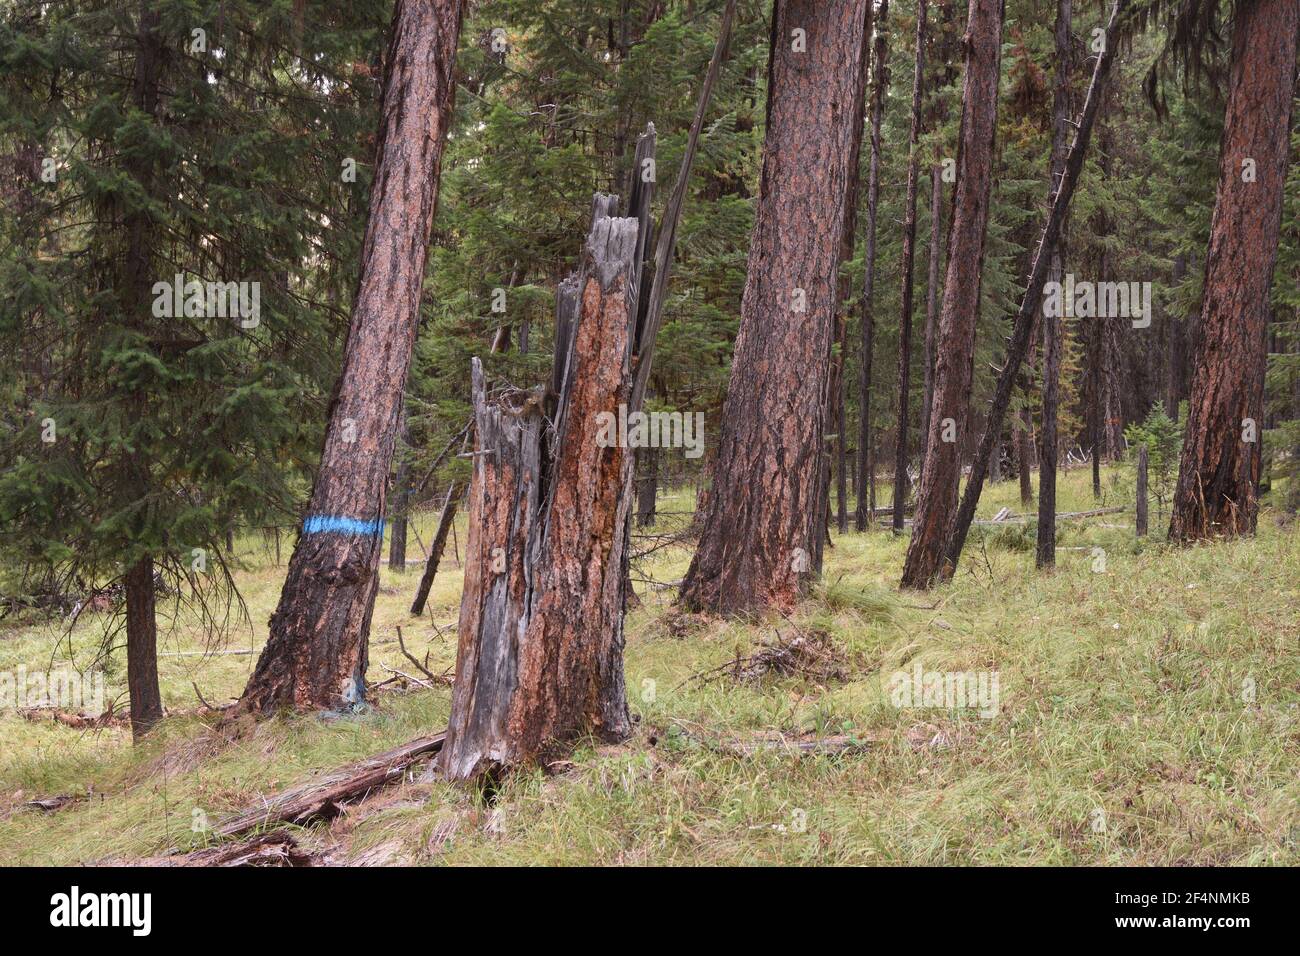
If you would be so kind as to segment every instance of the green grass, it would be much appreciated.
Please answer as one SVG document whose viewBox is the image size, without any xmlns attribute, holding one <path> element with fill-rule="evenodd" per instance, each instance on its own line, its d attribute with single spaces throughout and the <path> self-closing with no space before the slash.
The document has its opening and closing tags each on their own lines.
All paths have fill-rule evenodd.
<svg viewBox="0 0 1300 956">
<path fill-rule="evenodd" d="M 1300 864 L 1300 532 L 1264 512 L 1257 539 L 1172 550 L 1161 541 L 1165 520 L 1152 515 L 1153 538 L 1135 542 L 1131 512 L 1063 524 L 1056 573 L 1040 574 L 1014 528 L 974 533 L 953 585 L 923 594 L 896 590 L 906 542 L 881 529 L 835 537 L 821 585 L 793 615 L 746 624 L 672 615 L 672 590 L 644 589 L 628 621 L 627 682 L 639 732 L 623 746 L 581 746 L 560 773 L 526 772 L 509 779 L 491 808 L 468 790 L 430 782 L 391 788 L 334 822 L 304 831 L 304 841 L 337 862 L 492 863 L 1243 864 Z M 192 826 L 197 810 L 213 821 L 285 786 L 445 726 L 450 690 L 382 694 L 374 712 L 345 720 L 271 720 L 229 740 L 196 716 L 195 682 L 210 702 L 239 694 L 253 656 L 163 657 L 160 678 L 171 716 L 144 744 L 133 748 L 126 730 L 80 731 L 0 710 L 0 863 L 65 864 L 156 854 L 171 844 L 203 845 Z M 823 629 L 841 652 L 850 679 L 821 686 L 796 676 L 754 684 L 689 679 L 796 625 Z M 411 648 L 440 670 L 454 662 L 454 631 L 406 615 L 418 576 L 384 573 L 372 631 L 371 682 L 390 677 L 381 664 L 410 671 L 393 640 L 399 623 Z M 998 671 L 1001 707 L 991 720 L 969 711 L 897 709 L 886 691 L 890 674 L 920 662 L 927 671 Z M 256 539 L 238 542 L 248 567 L 238 575 L 253 621 L 223 647 L 260 649 L 282 576 Z M 775 750 L 739 758 L 701 743 L 776 732 L 794 735 L 850 734 L 870 744 L 864 753 L 796 757 Z M 0 630 L 0 671 L 66 661 L 70 649 L 48 625 Z M 429 601 L 432 620 L 443 626 L 456 618 L 461 574 L 450 554 Z M 1058 510 L 1096 508 L 1085 470 L 1062 476 Z M 643 572 L 659 582 L 680 579 L 690 558 L 686 547 L 658 551 Z M 987 489 L 980 516 L 1019 506 L 1014 481 Z M 202 648 L 194 621 L 180 620 L 165 639 L 164 652 Z M 1104 504 L 1130 504 L 1131 478 L 1123 468 L 1106 472 Z M 25 799 L 90 792 L 91 797 L 49 814 L 21 808 Z M 99 623 L 84 618 L 73 637 L 78 663 L 90 660 Z M 109 661 L 109 698 L 125 687 L 120 650 Z M 689 511 L 693 498 L 685 491 L 661 500 L 664 511 Z M 1254 702 L 1243 700 L 1243 681 L 1254 682 Z M 427 544 L 432 516 L 418 526 Z"/>
</svg>

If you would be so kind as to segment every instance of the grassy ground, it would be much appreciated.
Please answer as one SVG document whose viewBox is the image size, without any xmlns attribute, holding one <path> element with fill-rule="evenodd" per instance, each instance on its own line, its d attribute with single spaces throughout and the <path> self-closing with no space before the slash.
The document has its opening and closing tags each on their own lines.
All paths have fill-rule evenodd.
<svg viewBox="0 0 1300 956">
<path fill-rule="evenodd" d="M 1033 572 L 1032 530 L 974 534 L 954 584 L 924 596 L 895 590 L 906 544 L 883 530 L 838 536 L 826 559 L 825 585 L 791 616 L 746 624 L 677 617 L 670 612 L 671 590 L 646 587 L 628 622 L 627 683 L 639 733 L 618 747 L 582 746 L 559 772 L 517 774 L 490 807 L 475 793 L 437 783 L 408 783 L 379 794 L 332 823 L 302 831 L 301 839 L 335 863 L 497 863 L 1300 864 L 1300 531 L 1266 511 L 1257 539 L 1178 550 L 1162 544 L 1163 522 L 1153 519 L 1153 538 L 1137 544 L 1129 512 L 1066 524 L 1055 574 Z M 171 845 L 204 845 L 202 827 L 277 790 L 446 725 L 449 689 L 382 693 L 373 712 L 339 721 L 307 717 L 218 732 L 199 716 L 193 682 L 212 703 L 237 696 L 255 659 L 252 655 L 164 656 L 160 669 L 169 720 L 134 749 L 126 729 L 81 730 L 0 710 L 0 864 L 70 864 L 155 854 Z M 454 622 L 461 582 L 456 561 L 447 561 L 420 622 L 406 614 L 418 575 L 384 573 L 372 631 L 371 682 L 390 677 L 383 665 L 410 671 L 394 640 L 400 624 L 409 647 L 440 670 L 454 661 Z M 840 655 L 844 679 L 775 678 L 756 684 L 688 679 L 795 629 L 828 634 Z M 920 662 L 925 670 L 998 672 L 999 713 L 985 720 L 973 710 L 897 709 L 887 693 L 890 675 Z M 238 576 L 252 619 L 222 649 L 260 649 L 283 572 L 252 539 L 238 543 L 248 567 Z M 790 736 L 846 734 L 867 744 L 864 753 L 800 756 L 771 750 L 740 758 L 701 742 L 754 739 L 777 731 Z M 31 624 L 0 631 L 0 672 L 62 665 L 70 651 L 52 627 Z M 680 579 L 690 554 L 680 547 L 659 550 L 642 570 L 658 582 Z M 1095 508 L 1085 471 L 1064 476 L 1058 510 Z M 203 649 L 195 622 L 179 620 L 165 639 L 164 654 Z M 980 514 L 1019 508 L 1014 481 L 987 490 Z M 1105 475 L 1105 504 L 1129 504 L 1132 478 L 1120 468 Z M 73 637 L 77 662 L 90 661 L 99 623 L 84 617 Z M 24 801 L 61 794 L 85 797 L 51 814 L 22 807 Z M 108 697 L 122 692 L 126 670 L 119 650 L 109 661 Z M 686 493 L 661 500 L 666 512 L 690 509 Z M 428 543 L 431 517 L 418 527 Z"/>
</svg>

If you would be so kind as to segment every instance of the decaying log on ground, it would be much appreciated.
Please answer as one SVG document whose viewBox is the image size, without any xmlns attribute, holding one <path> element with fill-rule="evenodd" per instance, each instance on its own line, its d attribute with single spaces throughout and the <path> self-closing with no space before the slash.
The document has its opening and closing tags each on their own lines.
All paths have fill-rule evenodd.
<svg viewBox="0 0 1300 956">
<path fill-rule="evenodd" d="M 341 805 L 363 798 L 371 791 L 401 779 L 407 769 L 420 760 L 437 752 L 443 745 L 446 733 L 439 733 L 414 740 L 396 748 L 328 773 L 307 783 L 293 788 L 225 821 L 214 828 L 214 834 L 221 838 L 235 837 L 259 828 L 287 822 L 301 824 L 317 818 L 326 818 L 336 815 Z"/>
<path fill-rule="evenodd" d="M 478 444 L 469 494 L 469 529 L 451 717 L 439 765 L 447 779 L 474 779 L 515 765 L 555 757 L 574 738 L 589 733 L 611 742 L 628 736 L 631 727 L 623 674 L 623 615 L 626 597 L 634 452 L 616 432 L 619 406 L 631 404 L 639 340 L 643 271 L 650 235 L 649 184 L 638 180 L 626 217 L 614 217 L 617 198 L 598 194 L 593 201 L 592 223 L 576 275 L 562 282 L 557 292 L 556 356 L 550 390 L 489 392 L 480 362 L 473 362 L 472 387 Z M 652 128 L 637 146 L 638 168 L 653 145 Z"/>
<path fill-rule="evenodd" d="M 299 867 L 316 865 L 317 861 L 311 853 L 303 849 L 292 835 L 282 830 L 258 835 L 247 840 L 224 844 L 188 853 L 113 862 L 136 866 L 181 867 Z"/>
</svg>

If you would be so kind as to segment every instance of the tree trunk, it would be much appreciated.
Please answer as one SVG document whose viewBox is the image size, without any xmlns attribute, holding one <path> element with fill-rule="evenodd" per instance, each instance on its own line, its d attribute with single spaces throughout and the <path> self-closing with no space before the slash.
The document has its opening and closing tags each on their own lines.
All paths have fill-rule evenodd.
<svg viewBox="0 0 1300 956">
<path fill-rule="evenodd" d="M 1168 328 L 1167 385 L 1166 412 L 1173 421 L 1178 421 L 1180 404 L 1186 393 L 1186 334 L 1185 330 L 1186 320 L 1181 320 L 1167 313 L 1166 324 Z M 1175 257 L 1173 264 L 1172 283 L 1175 288 L 1180 285 L 1186 274 L 1187 262 L 1185 255 L 1180 254 Z"/>
<path fill-rule="evenodd" d="M 1137 450 L 1136 509 L 1136 533 L 1138 537 L 1146 536 L 1148 532 L 1148 449 L 1146 444 L 1140 444 Z"/>
<path fill-rule="evenodd" d="M 263 713 L 282 708 L 341 710 L 363 701 L 368 633 L 378 579 L 386 490 L 403 394 L 418 325 L 419 303 L 436 203 L 442 151 L 454 99 L 453 66 L 463 10 L 462 0 L 399 0 L 395 6 L 388 53 L 376 165 L 358 285 L 340 379 L 335 388 L 320 466 L 278 607 L 270 621 L 270 637 L 244 693 L 244 706 Z"/>
<path fill-rule="evenodd" d="M 444 501 L 435 535 L 430 547 L 430 553 L 420 580 L 410 612 L 414 617 L 423 613 L 429 592 L 438 570 L 449 532 L 455 519 L 458 507 L 461 488 L 458 483 L 453 482 L 448 489 L 447 495 Z"/>
<path fill-rule="evenodd" d="M 871 152 L 868 181 L 867 216 L 864 281 L 861 305 L 861 364 L 859 382 L 859 421 L 856 529 L 861 533 L 874 518 L 875 496 L 875 463 L 871 448 L 870 408 L 874 355 L 874 293 L 879 178 L 882 156 L 881 129 L 889 76 L 888 67 L 888 0 L 882 0 L 875 27 L 874 54 L 875 79 L 871 103 Z"/>
<path fill-rule="evenodd" d="M 650 527 L 655 523 L 659 452 L 658 448 L 644 448 L 638 452 L 638 461 L 644 461 L 644 472 L 641 476 L 637 488 L 637 527 Z"/>
<path fill-rule="evenodd" d="M 473 361 L 473 395 L 478 441 L 470 490 L 469 536 L 451 716 L 439 766 L 450 780 L 489 777 L 510 766 L 548 757 L 585 732 L 610 742 L 624 738 L 631 729 L 623 676 L 623 626 L 634 454 L 608 425 L 632 394 L 638 323 L 637 305 L 648 218 L 612 218 L 614 197 L 598 196 L 578 275 L 562 283 L 557 299 L 556 359 L 552 387 L 556 404 L 519 401 L 517 392 L 490 402 L 480 362 Z"/>
<path fill-rule="evenodd" d="M 126 612 L 128 686 L 133 739 L 138 740 L 163 716 L 157 668 L 154 565 L 151 555 L 144 555 L 128 568 L 124 580 Z M 155 222 L 144 208 L 129 211 L 124 220 L 127 249 L 120 292 L 125 315 L 146 316 L 147 297 L 154 281 Z M 135 107 L 156 123 L 159 111 L 160 79 L 166 52 L 160 33 L 161 16 L 156 4 L 145 0 L 141 3 L 137 31 L 133 97 Z M 147 501 L 151 493 L 150 466 L 138 447 L 123 452 L 121 481 L 124 492 L 139 501 Z M 157 192 L 154 163 L 141 153 L 126 160 L 126 168 L 146 196 Z M 128 399 L 137 421 L 147 420 L 149 396 L 142 390 L 135 390 Z"/>
<path fill-rule="evenodd" d="M 394 481 L 394 497 L 390 535 L 389 569 L 398 573 L 405 573 L 408 528 L 408 518 L 411 488 L 410 483 L 409 453 L 405 446 L 408 438 L 408 429 L 405 411 L 403 411 L 401 434 L 402 447 L 399 453 L 399 459 Z"/>
<path fill-rule="evenodd" d="M 1028 409 L 1022 409 L 1017 416 L 1018 420 L 1014 426 L 1020 500 L 1023 507 L 1027 509 L 1033 504 L 1032 469 L 1033 465 L 1029 415 Z"/>
<path fill-rule="evenodd" d="M 1044 367 L 1042 422 L 1040 445 L 1039 502 L 1037 529 L 1036 566 L 1040 569 L 1055 565 L 1056 504 L 1056 476 L 1059 441 L 1057 419 L 1064 317 L 1043 316 Z M 1072 0 L 1058 0 L 1055 27 L 1055 46 L 1053 118 L 1053 145 L 1049 172 L 1051 192 L 1055 192 L 1065 174 L 1065 164 L 1069 149 L 1068 124 L 1072 116 L 1070 89 L 1073 50 L 1071 32 Z M 1060 237 L 1054 246 L 1048 282 L 1062 282 L 1066 226 L 1063 222 Z"/>
<path fill-rule="evenodd" d="M 125 589 L 128 687 L 130 699 L 130 716 L 133 738 L 137 740 L 147 733 L 163 716 L 157 665 L 154 568 L 152 558 L 146 557 L 140 559 L 128 570 L 124 580 Z"/>
<path fill-rule="evenodd" d="M 970 471 L 970 476 L 953 524 L 945 560 L 939 571 L 950 579 L 965 542 L 988 471 L 989 461 L 1009 405 L 1014 384 L 1030 342 L 1035 316 L 1040 311 L 1051 255 L 1068 212 L 1081 171 L 1108 74 L 1113 63 L 1118 42 L 1120 18 L 1129 0 L 1115 0 L 1105 32 L 1103 51 L 1097 57 L 1080 121 L 1066 160 L 1065 174 L 1053 193 L 1050 210 L 1033 257 L 1028 284 L 1015 320 L 1005 363 L 996 386 L 985 429 Z"/>
<path fill-rule="evenodd" d="M 1216 535 L 1253 534 L 1256 529 L 1261 458 L 1268 291 L 1276 260 L 1288 158 L 1291 100 L 1295 78 L 1297 19 L 1300 6 L 1295 0 L 1241 0 L 1236 8 L 1217 194 L 1212 224 L 1188 416 L 1169 533 L 1170 540 L 1188 542 Z"/>
<path fill-rule="evenodd" d="M 968 420 L 976 324 L 980 300 L 980 283 L 992 179 L 1003 19 L 1003 0 L 970 0 L 965 39 L 965 68 L 955 194 L 949 232 L 948 264 L 941 315 L 931 423 L 926 453 L 927 465 L 919 492 L 902 581 L 905 587 L 928 587 L 941 569 L 962 471 L 960 453 L 963 425 Z"/>
<path fill-rule="evenodd" d="M 899 408 L 895 454 L 895 474 L 892 523 L 894 534 L 902 535 L 904 525 L 904 513 L 909 490 L 907 477 L 909 406 L 916 227 L 916 201 L 920 168 L 920 137 L 922 129 L 922 103 L 924 91 L 924 51 L 927 13 L 926 0 L 918 0 L 913 94 L 902 256 L 902 297 L 899 332 Z"/>
<path fill-rule="evenodd" d="M 937 344 L 938 292 L 941 260 L 942 206 L 942 190 L 941 167 L 935 164 L 931 170 L 930 180 L 931 226 L 927 280 L 927 301 L 925 331 L 922 417 L 920 435 L 924 438 L 929 432 L 934 383 L 934 368 Z M 925 464 L 923 439 L 920 470 L 923 476 Z"/>
<path fill-rule="evenodd" d="M 722 614 L 795 603 L 819 569 L 824 537 L 823 425 L 849 163 L 857 120 L 850 105 L 860 100 L 866 0 L 831 5 L 777 0 L 772 23 L 767 126 L 762 175 L 739 330 L 723 418 L 710 504 L 699 546 L 682 585 L 681 600 L 688 607 Z"/>
<path fill-rule="evenodd" d="M 847 434 L 847 398 L 844 372 L 847 358 L 848 313 L 846 303 L 852 292 L 849 278 L 837 270 L 835 338 L 840 347 L 832 359 L 827 419 L 835 422 L 836 434 L 835 446 L 836 460 L 837 529 L 843 535 L 848 529 Z M 862 122 L 870 64 L 869 45 L 872 26 L 872 4 L 868 2 L 865 9 L 866 21 L 864 28 L 863 51 L 860 62 L 859 98 L 852 107 L 856 119 L 848 167 L 849 182 L 844 194 L 844 218 L 839 259 L 840 266 L 852 259 L 857 237 L 858 213 L 860 186 L 860 159 L 862 140 Z"/>
</svg>

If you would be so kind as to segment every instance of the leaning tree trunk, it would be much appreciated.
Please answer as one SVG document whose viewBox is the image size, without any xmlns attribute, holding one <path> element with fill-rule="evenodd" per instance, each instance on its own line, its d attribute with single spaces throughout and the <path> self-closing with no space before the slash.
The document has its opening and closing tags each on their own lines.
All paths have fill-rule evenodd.
<svg viewBox="0 0 1300 956">
<path fill-rule="evenodd" d="M 1212 224 L 1187 423 L 1169 533 L 1170 540 L 1186 542 L 1217 535 L 1253 534 L 1256 529 L 1261 458 L 1268 291 L 1276 259 L 1288 158 L 1291 100 L 1295 76 L 1298 3 L 1294 0 L 1242 0 L 1237 5 L 1220 162 L 1220 176 Z"/>
<path fill-rule="evenodd" d="M 409 612 L 415 617 L 423 613 L 426 601 L 440 564 L 446 542 L 458 509 L 461 485 L 453 481 L 448 489 L 434 537 L 431 543 L 429 556 Z"/>
<path fill-rule="evenodd" d="M 452 709 L 439 766 L 450 780 L 490 777 L 502 769 L 546 757 L 584 732 L 609 741 L 625 738 L 631 727 L 623 676 L 623 619 L 635 456 L 608 424 L 632 398 L 640 284 L 648 218 L 614 218 L 615 197 L 597 196 L 578 275 L 563 282 L 557 296 L 556 356 L 551 395 L 540 392 L 512 392 L 490 400 L 480 362 L 472 363 L 473 400 L 478 443 L 469 495 L 469 527 Z"/>
<path fill-rule="evenodd" d="M 1057 418 L 1064 318 L 1059 316 L 1043 316 L 1044 367 L 1043 401 L 1040 446 L 1039 502 L 1036 549 L 1036 565 L 1039 569 L 1055 565 L 1056 505 L 1056 474 L 1059 442 Z M 1053 120 L 1053 143 L 1049 175 L 1053 192 L 1064 175 L 1069 143 L 1067 129 L 1072 113 L 1070 98 L 1070 76 L 1072 64 L 1071 0 L 1058 0 L 1055 27 L 1055 46 Z M 1053 250 L 1048 281 L 1062 282 L 1066 227 L 1063 223 L 1060 236 Z"/>
<path fill-rule="evenodd" d="M 824 537 L 823 425 L 844 205 L 856 120 L 852 106 L 860 97 L 866 0 L 829 4 L 800 0 L 777 0 L 773 13 L 763 170 L 741 316 L 714 474 L 714 486 L 699 545 L 680 591 L 684 606 L 723 614 L 794 603 L 819 569 Z"/>
<path fill-rule="evenodd" d="M 957 162 L 957 178 L 949 236 L 948 264 L 941 315 L 933 401 L 926 454 L 927 464 L 917 498 L 912 537 L 907 552 L 902 580 L 904 587 L 928 587 L 941 570 L 961 475 L 960 447 L 969 410 L 975 334 L 980 298 L 980 281 L 991 192 L 1001 50 L 1003 0 L 969 0 L 962 115 Z"/>
<path fill-rule="evenodd" d="M 381 557 L 385 491 L 398 427 L 401 402 L 417 331 L 419 303 L 436 203 L 442 152 L 454 98 L 453 66 L 463 10 L 462 0 L 397 0 L 388 51 L 376 165 L 358 285 L 340 379 L 335 388 L 320 465 L 277 610 L 270 620 L 270 637 L 243 695 L 244 705 L 261 713 L 284 707 L 338 710 L 363 701 L 368 635 Z"/>
<path fill-rule="evenodd" d="M 896 438 L 892 527 L 895 534 L 901 535 L 904 527 L 904 512 L 909 489 L 907 479 L 909 405 L 916 226 L 916 206 L 919 172 L 925 58 L 924 53 L 927 8 L 925 0 L 918 0 L 917 10 L 916 43 L 908 171 L 906 189 L 903 245 L 901 309 L 899 333 L 899 409 Z"/>
<path fill-rule="evenodd" d="M 859 389 L 859 411 L 858 462 L 856 492 L 857 506 L 855 518 L 856 529 L 861 533 L 874 518 L 875 493 L 874 482 L 875 461 L 871 449 L 871 429 L 870 410 L 874 356 L 874 311 L 873 300 L 876 254 L 876 234 L 880 169 L 882 162 L 881 130 L 888 79 L 888 0 L 882 0 L 876 24 L 873 55 L 875 79 L 872 95 L 871 118 L 871 153 L 868 177 L 866 238 L 864 280 L 860 310 L 861 320 L 861 347 Z"/>
<path fill-rule="evenodd" d="M 1114 60 L 1120 29 L 1121 18 L 1129 0 L 1115 0 L 1105 32 L 1103 50 L 1097 57 L 1081 117 L 1065 163 L 1065 173 L 1053 193 L 1049 212 L 1033 257 L 1028 284 L 1015 320 L 1005 362 L 997 383 L 986 424 L 952 528 L 944 561 L 936 570 L 946 578 L 951 577 L 967 537 L 988 471 L 989 463 L 1008 408 L 1015 381 L 1030 343 L 1035 317 L 1042 305 L 1042 297 L 1053 250 L 1068 212 L 1081 171 L 1109 72 Z"/>
</svg>

